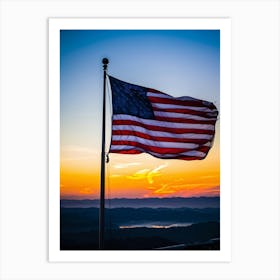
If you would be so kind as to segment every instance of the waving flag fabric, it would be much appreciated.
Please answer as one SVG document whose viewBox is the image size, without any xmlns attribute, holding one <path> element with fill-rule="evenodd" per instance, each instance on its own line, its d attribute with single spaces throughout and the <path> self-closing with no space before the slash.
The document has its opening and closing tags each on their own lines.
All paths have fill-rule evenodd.
<svg viewBox="0 0 280 280">
<path fill-rule="evenodd" d="M 207 155 L 212 145 L 215 132 L 215 124 L 217 120 L 218 111 L 213 103 L 185 96 L 176 98 L 156 90 L 128 83 L 109 76 L 111 86 L 113 114 L 112 119 L 112 136 L 110 149 L 109 153 L 134 154 L 138 154 L 143 152 L 148 153 L 157 158 L 169 159 L 198 160 L 204 159 Z"/>
</svg>

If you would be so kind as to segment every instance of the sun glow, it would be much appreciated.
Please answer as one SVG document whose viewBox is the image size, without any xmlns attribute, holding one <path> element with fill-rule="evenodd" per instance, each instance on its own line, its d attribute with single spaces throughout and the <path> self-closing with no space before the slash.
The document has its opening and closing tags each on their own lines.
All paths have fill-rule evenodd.
<svg viewBox="0 0 280 280">
<path fill-rule="evenodd" d="M 157 159 L 147 154 L 133 155 L 127 155 L 109 154 L 110 160 L 106 167 L 106 196 L 111 198 L 118 197 L 137 197 L 141 198 L 154 197 L 173 197 L 178 196 L 182 197 L 201 196 L 219 196 L 220 192 L 220 177 L 219 154 L 218 143 L 216 143 L 205 160 L 199 161 L 167 160 Z M 77 147 L 67 147 L 61 151 L 61 198 L 99 198 L 100 172 L 100 161 L 97 152 L 85 148 Z"/>
</svg>

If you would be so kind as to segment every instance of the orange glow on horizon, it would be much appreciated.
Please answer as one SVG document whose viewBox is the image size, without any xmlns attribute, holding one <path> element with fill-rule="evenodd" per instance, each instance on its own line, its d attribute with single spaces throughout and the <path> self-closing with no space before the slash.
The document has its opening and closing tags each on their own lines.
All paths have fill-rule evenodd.
<svg viewBox="0 0 280 280">
<path fill-rule="evenodd" d="M 110 161 L 106 166 L 106 198 L 124 198 L 173 197 L 216 196 L 220 196 L 220 165 L 218 143 L 211 150 L 206 159 L 199 161 L 167 160 L 157 159 L 147 154 L 133 155 L 126 155 L 110 154 Z M 99 170 L 100 162 L 98 153 L 82 148 L 73 147 L 62 149 L 61 158 L 60 186 L 61 198 L 68 199 L 95 199 L 99 198 L 100 175 Z"/>
</svg>

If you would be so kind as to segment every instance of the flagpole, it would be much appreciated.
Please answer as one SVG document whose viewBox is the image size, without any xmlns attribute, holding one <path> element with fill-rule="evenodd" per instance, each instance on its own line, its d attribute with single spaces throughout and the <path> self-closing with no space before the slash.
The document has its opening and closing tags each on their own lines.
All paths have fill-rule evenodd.
<svg viewBox="0 0 280 280">
<path fill-rule="evenodd" d="M 104 239 L 105 217 L 105 140 L 106 118 L 106 84 L 107 66 L 109 62 L 110 61 L 106 58 L 102 58 L 103 68 L 103 103 L 102 124 L 102 141 L 101 162 L 101 169 L 100 190 L 100 199 L 99 220 L 99 250 L 105 249 L 104 248 Z"/>
</svg>

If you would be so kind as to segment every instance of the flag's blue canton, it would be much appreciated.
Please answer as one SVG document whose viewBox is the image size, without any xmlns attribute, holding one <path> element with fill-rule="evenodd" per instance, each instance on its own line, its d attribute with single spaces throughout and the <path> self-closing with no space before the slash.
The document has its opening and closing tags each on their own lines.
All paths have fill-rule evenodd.
<svg viewBox="0 0 280 280">
<path fill-rule="evenodd" d="M 123 114 L 136 116 L 142 118 L 149 119 L 153 119 L 154 115 L 151 104 L 147 97 L 146 92 L 146 88 L 124 82 L 110 76 L 109 75 L 112 92 L 113 114 Z"/>
</svg>

